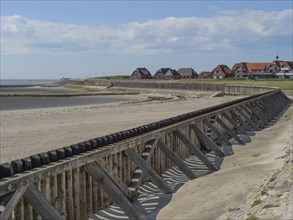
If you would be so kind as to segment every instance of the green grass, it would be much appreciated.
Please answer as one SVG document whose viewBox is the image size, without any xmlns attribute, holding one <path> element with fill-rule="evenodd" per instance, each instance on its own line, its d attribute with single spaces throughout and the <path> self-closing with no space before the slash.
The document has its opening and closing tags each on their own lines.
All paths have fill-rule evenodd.
<svg viewBox="0 0 293 220">
<path fill-rule="evenodd" d="M 250 156 L 254 157 L 258 157 L 262 155 L 259 153 L 255 153 Z"/>
<path fill-rule="evenodd" d="M 245 220 L 257 220 L 257 217 L 253 216 L 255 215 L 251 215 Z"/>
<path fill-rule="evenodd" d="M 226 78 L 222 79 L 208 79 L 180 80 L 181 82 L 196 83 L 219 83 L 227 85 L 235 85 L 254 86 L 262 86 L 277 87 L 283 90 L 293 90 L 293 79 L 259 79 L 255 80 L 235 79 L 231 79 Z"/>
<path fill-rule="evenodd" d="M 100 79 L 115 80 L 122 80 L 129 79 L 132 77 L 128 75 L 118 75 L 114 76 L 109 76 L 95 77 L 90 79 Z"/>
<path fill-rule="evenodd" d="M 251 207 L 253 207 L 262 203 L 262 201 L 258 199 L 256 199 L 253 203 Z"/>
</svg>

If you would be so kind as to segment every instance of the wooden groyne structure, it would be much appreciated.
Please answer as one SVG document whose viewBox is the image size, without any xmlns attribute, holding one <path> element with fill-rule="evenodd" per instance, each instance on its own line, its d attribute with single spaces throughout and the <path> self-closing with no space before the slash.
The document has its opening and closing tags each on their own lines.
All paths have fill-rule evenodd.
<svg viewBox="0 0 293 220">
<path fill-rule="evenodd" d="M 245 145 L 242 135 L 252 131 L 257 131 L 266 127 L 275 122 L 280 116 L 291 104 L 291 100 L 278 89 L 273 89 L 272 91 L 256 94 L 214 106 L 123 131 L 100 137 L 54 150 L 41 153 L 0 165 L 0 220 L 6 220 L 19 219 L 23 220 L 30 219 L 77 219 L 86 219 L 96 212 L 114 203 L 118 205 L 125 214 L 131 219 L 148 219 L 144 208 L 133 203 L 137 195 L 139 186 L 149 180 L 160 189 L 161 193 L 168 194 L 172 193 L 172 189 L 160 175 L 168 168 L 175 165 L 190 179 L 198 178 L 183 161 L 190 155 L 197 157 L 207 168 L 211 172 L 217 171 L 218 167 L 206 156 L 206 152 L 214 152 L 217 157 L 225 157 L 227 153 L 223 152 L 223 145 L 234 143 Z"/>
</svg>

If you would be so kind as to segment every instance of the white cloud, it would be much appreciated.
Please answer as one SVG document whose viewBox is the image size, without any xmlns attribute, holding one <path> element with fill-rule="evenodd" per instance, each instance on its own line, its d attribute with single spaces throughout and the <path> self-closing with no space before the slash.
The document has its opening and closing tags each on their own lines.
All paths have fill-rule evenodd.
<svg viewBox="0 0 293 220">
<path fill-rule="evenodd" d="M 19 15 L 1 17 L 1 53 L 8 54 L 65 54 L 88 53 L 105 54 L 109 53 L 122 54 L 147 54 L 170 53 L 185 53 L 199 51 L 212 51 L 256 45 L 263 40 L 270 39 L 270 43 L 274 43 L 278 46 L 278 38 L 287 39 L 289 43 L 292 36 L 292 24 L 293 10 L 286 10 L 273 12 L 257 11 L 219 11 L 215 17 L 169 17 L 162 19 L 152 20 L 148 20 L 142 23 L 134 22 L 123 25 L 118 28 L 104 27 L 92 27 L 70 24 L 56 23 L 44 21 L 28 19 Z"/>
</svg>

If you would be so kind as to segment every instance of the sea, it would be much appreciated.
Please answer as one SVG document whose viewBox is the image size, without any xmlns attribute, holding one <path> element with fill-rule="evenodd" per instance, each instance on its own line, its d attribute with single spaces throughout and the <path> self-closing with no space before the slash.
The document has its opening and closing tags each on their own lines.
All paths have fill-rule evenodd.
<svg viewBox="0 0 293 220">
<path fill-rule="evenodd" d="M 47 86 L 58 80 L 40 80 L 36 79 L 32 80 L 1 80 L 0 87 L 0 111 L 15 110 L 33 109 L 50 108 L 62 107 L 83 106 L 95 105 L 112 103 L 124 101 L 129 100 L 124 98 L 119 97 L 99 96 L 101 95 L 93 96 L 60 96 L 56 97 L 40 96 L 18 96 L 17 94 L 26 93 L 33 94 L 40 94 L 44 93 L 49 94 L 54 94 L 81 93 L 78 90 L 68 89 L 60 87 L 54 88 Z M 15 94 L 17 95 L 12 96 L 8 96 L 3 94 Z"/>
<path fill-rule="evenodd" d="M 0 85 L 1 87 L 8 86 L 45 86 L 56 81 L 59 81 L 56 79 L 0 79 Z"/>
</svg>

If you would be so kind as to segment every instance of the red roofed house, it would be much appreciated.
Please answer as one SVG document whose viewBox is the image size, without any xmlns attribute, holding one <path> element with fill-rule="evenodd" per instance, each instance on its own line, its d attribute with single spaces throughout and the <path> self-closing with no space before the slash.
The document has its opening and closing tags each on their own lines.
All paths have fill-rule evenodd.
<svg viewBox="0 0 293 220">
<path fill-rule="evenodd" d="M 288 61 L 281 61 L 275 60 L 277 61 L 269 62 L 259 62 L 255 63 L 243 62 L 234 64 L 233 68 L 232 69 L 232 74 L 236 77 L 246 77 L 251 75 L 252 76 L 261 78 L 268 77 L 274 78 L 277 77 L 281 78 L 282 73 L 281 69 L 283 68 L 284 71 L 288 71 L 287 78 L 291 77 L 290 76 L 289 71 L 293 69 L 292 62 Z M 283 74 L 284 75 L 283 79 L 286 76 Z M 279 73 L 280 71 L 280 74 L 276 74 Z M 291 65 L 292 67 L 289 66 Z"/>
<path fill-rule="evenodd" d="M 226 77 L 230 77 L 232 76 L 231 73 L 232 72 L 230 68 L 226 65 L 223 64 L 219 65 L 212 70 L 212 78 L 217 79 Z"/>
<path fill-rule="evenodd" d="M 202 71 L 198 76 L 198 78 L 211 78 L 212 72 L 208 71 Z"/>
<path fill-rule="evenodd" d="M 145 68 L 136 68 L 133 72 L 131 78 L 134 79 L 148 79 L 152 77 L 150 72 Z"/>
<path fill-rule="evenodd" d="M 288 78 L 293 79 L 293 61 L 278 61 L 279 63 L 279 68 L 276 74 L 277 77 L 280 78 Z"/>
</svg>

